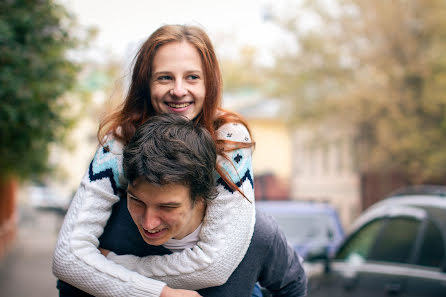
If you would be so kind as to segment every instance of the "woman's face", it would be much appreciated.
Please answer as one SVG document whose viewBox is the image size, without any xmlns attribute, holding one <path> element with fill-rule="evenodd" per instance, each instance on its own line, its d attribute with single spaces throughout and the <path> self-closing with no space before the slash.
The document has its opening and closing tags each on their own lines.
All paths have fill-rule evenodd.
<svg viewBox="0 0 446 297">
<path fill-rule="evenodd" d="M 155 54 L 153 62 L 150 86 L 151 94 L 151 102 L 154 109 L 157 113 L 173 113 L 185 116 L 192 121 L 202 110 L 206 91 L 205 86 L 204 76 L 201 59 L 198 51 L 189 42 L 170 42 L 160 47 Z"/>
</svg>

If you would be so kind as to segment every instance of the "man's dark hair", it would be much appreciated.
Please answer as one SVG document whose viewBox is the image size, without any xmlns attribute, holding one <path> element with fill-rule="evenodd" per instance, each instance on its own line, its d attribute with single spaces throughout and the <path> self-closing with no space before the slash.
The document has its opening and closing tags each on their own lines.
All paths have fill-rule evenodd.
<svg viewBox="0 0 446 297">
<path fill-rule="evenodd" d="M 138 178 L 142 177 L 146 181 L 151 184 L 164 185 L 175 183 L 189 186 L 192 201 L 195 201 L 197 197 L 201 197 L 207 201 L 216 197 L 215 177 L 216 155 L 216 148 L 213 138 L 207 130 L 182 116 L 170 114 L 160 114 L 152 117 L 139 127 L 133 137 L 123 150 L 123 166 L 124 174 L 130 184 L 134 184 Z"/>
</svg>

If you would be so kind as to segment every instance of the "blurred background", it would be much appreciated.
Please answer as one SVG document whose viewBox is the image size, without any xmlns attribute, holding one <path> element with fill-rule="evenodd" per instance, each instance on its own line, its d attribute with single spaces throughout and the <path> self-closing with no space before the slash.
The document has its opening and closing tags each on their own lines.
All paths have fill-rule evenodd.
<svg viewBox="0 0 446 297">
<path fill-rule="evenodd" d="M 342 225 L 346 228 L 368 207 L 402 186 L 424 184 L 446 184 L 446 2 L 442 0 L 402 0 L 386 1 L 364 0 L 282 0 L 170 1 L 165 4 L 159 1 L 71 0 L 2 0 L 0 7 L 0 296 L 56 296 L 55 279 L 51 273 L 51 255 L 64 214 L 97 146 L 96 134 L 101 117 L 122 102 L 128 85 L 132 61 L 140 44 L 159 26 L 170 23 L 192 24 L 204 27 L 213 41 L 220 61 L 224 80 L 223 106 L 243 115 L 251 126 L 256 147 L 253 157 L 256 200 L 304 200 L 329 204 L 338 212 Z"/>
</svg>

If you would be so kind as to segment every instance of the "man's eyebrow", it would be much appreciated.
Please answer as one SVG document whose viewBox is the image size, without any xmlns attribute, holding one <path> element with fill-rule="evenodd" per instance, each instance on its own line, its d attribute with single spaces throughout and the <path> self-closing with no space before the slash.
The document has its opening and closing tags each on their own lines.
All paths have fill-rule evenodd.
<svg viewBox="0 0 446 297">
<path fill-rule="evenodd" d="M 133 197 L 139 199 L 138 197 L 129 190 L 127 190 L 127 194 L 128 194 Z"/>
<path fill-rule="evenodd" d="M 167 203 L 162 203 L 161 206 L 179 206 L 182 204 L 179 202 L 165 202 Z"/>
</svg>

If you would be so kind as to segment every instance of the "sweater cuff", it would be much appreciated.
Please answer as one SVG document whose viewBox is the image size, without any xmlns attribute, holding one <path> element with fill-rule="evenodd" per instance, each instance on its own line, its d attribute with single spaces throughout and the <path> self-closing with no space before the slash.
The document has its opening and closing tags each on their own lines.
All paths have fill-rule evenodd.
<svg viewBox="0 0 446 297">
<path fill-rule="evenodd" d="M 141 280 L 141 278 L 134 278 L 132 277 L 131 281 L 132 285 L 130 290 L 128 296 L 137 297 L 158 297 L 160 296 L 163 289 L 166 284 L 163 282 L 153 279 L 146 279 L 146 281 Z"/>
</svg>

